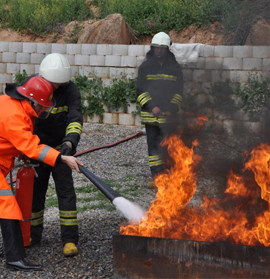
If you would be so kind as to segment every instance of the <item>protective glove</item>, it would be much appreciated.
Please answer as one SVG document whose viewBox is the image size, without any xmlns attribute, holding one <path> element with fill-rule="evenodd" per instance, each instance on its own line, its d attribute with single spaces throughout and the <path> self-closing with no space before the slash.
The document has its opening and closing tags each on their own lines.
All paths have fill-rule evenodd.
<svg viewBox="0 0 270 279">
<path fill-rule="evenodd" d="M 61 154 L 64 155 L 70 155 L 72 151 L 72 143 L 69 141 L 65 141 L 67 142 L 62 143 L 61 150 Z"/>
</svg>

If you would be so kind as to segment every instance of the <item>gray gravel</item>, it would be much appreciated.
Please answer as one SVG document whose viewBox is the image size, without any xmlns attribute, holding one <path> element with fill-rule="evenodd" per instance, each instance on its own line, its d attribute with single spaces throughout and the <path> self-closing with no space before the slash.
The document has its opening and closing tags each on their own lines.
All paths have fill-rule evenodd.
<svg viewBox="0 0 270 279">
<path fill-rule="evenodd" d="M 105 209 L 91 209 L 78 214 L 80 239 L 78 245 L 79 253 L 76 257 L 70 258 L 64 257 L 62 253 L 62 244 L 60 240 L 60 229 L 57 208 L 50 208 L 45 210 L 45 218 L 44 222 L 45 226 L 41 245 L 27 248 L 26 251 L 28 258 L 43 265 L 43 271 L 30 272 L 8 271 L 5 268 L 5 259 L 0 260 L 1 264 L 0 271 L 0 278 L 113 278 L 113 269 L 112 238 L 113 234 L 118 234 L 121 223 L 126 222 L 125 217 L 114 208 L 111 212 Z M 126 141 L 110 148 L 101 149 L 78 157 L 89 170 L 104 181 L 112 180 L 117 182 L 120 186 L 116 189 L 122 196 L 144 208 L 147 209 L 155 197 L 155 190 L 148 189 L 147 184 L 151 179 L 150 171 L 148 165 L 148 160 L 146 140 L 146 136 L 142 136 Z M 110 144 L 136 134 L 141 131 L 141 127 L 116 126 L 99 124 L 93 124 L 85 123 L 80 143 L 77 150 L 80 151 L 99 146 Z M 85 187 L 91 183 L 83 174 L 79 174 L 74 171 L 74 180 L 76 188 Z M 90 204 L 82 204 L 78 202 L 78 208 Z M 105 199 L 104 204 L 108 203 L 111 205 L 110 201 Z M 133 195 L 135 191 L 138 195 Z M 128 194 L 130 189 L 131 195 Z"/>
</svg>

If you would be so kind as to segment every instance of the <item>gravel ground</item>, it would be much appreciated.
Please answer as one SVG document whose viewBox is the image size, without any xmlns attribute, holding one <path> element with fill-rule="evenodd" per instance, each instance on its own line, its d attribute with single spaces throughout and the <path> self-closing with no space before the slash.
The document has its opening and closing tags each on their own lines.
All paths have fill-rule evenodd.
<svg viewBox="0 0 270 279">
<path fill-rule="evenodd" d="M 57 208 L 48 208 L 45 212 L 44 229 L 43 238 L 40 246 L 25 248 L 28 258 L 43 265 L 43 271 L 30 272 L 8 271 L 5 268 L 5 259 L 1 259 L 0 278 L 106 278 L 113 278 L 113 269 L 112 238 L 113 234 L 118 234 L 121 223 L 126 221 L 125 217 L 114 208 L 110 211 L 99 207 L 99 209 L 90 209 L 78 214 L 80 240 L 78 245 L 79 253 L 76 257 L 70 258 L 64 257 L 62 253 L 62 245 L 60 239 L 60 229 Z M 122 196 L 133 202 L 135 202 L 144 209 L 148 208 L 151 202 L 155 197 L 155 190 L 148 189 L 147 184 L 151 179 L 150 171 L 148 165 L 148 160 L 146 140 L 146 136 L 140 136 L 122 143 L 110 148 L 101 149 L 78 157 L 89 170 L 104 181 L 116 181 L 119 186 L 117 190 Z M 141 127 L 135 127 L 117 126 L 85 123 L 80 143 L 77 150 L 80 151 L 99 146 L 110 144 L 136 134 L 141 131 Z M 85 187 L 91 183 L 84 175 L 74 172 L 74 181 L 76 189 Z M 87 206 L 96 201 L 90 201 L 85 204 L 78 202 L 78 207 Z M 112 204 L 109 200 L 105 199 L 104 204 Z M 83 195 L 89 195 L 84 192 Z"/>
</svg>

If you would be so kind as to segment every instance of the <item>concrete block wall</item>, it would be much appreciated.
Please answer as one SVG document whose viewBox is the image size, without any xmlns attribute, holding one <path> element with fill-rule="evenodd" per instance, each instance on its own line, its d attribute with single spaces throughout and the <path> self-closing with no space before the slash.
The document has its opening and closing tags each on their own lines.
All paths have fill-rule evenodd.
<svg viewBox="0 0 270 279">
<path fill-rule="evenodd" d="M 136 78 L 138 67 L 144 59 L 146 54 L 151 47 L 148 45 L 121 45 L 77 44 L 34 43 L 16 42 L 0 42 L 0 94 L 4 92 L 5 84 L 13 81 L 15 74 L 24 70 L 30 75 L 38 72 L 40 62 L 48 54 L 54 52 L 58 52 L 66 56 L 70 63 L 72 70 L 72 75 L 92 76 L 101 77 L 106 83 L 106 80 L 123 76 L 130 78 Z M 175 55 L 178 62 L 183 66 L 185 94 L 194 94 L 198 92 L 205 92 L 210 88 L 212 83 L 228 79 L 233 80 L 238 80 L 244 84 L 247 80 L 248 74 L 252 71 L 266 73 L 270 71 L 270 47 L 266 46 L 217 46 L 198 44 L 172 44 L 172 51 Z M 123 122 L 130 123 L 127 117 L 120 116 L 120 119 L 124 119 Z M 133 126 L 140 121 L 134 121 Z"/>
</svg>

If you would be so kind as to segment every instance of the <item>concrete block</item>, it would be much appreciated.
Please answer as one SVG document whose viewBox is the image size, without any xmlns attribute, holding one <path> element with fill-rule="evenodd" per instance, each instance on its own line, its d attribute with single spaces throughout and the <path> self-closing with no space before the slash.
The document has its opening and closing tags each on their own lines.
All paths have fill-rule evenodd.
<svg viewBox="0 0 270 279">
<path fill-rule="evenodd" d="M 111 86 L 113 82 L 112 79 L 106 78 L 108 79 L 103 79 L 102 82 L 102 86 L 105 87 L 110 87 Z M 109 112 L 109 110 L 107 106 L 105 105 L 103 105 L 103 107 L 105 111 L 105 112 Z"/>
<path fill-rule="evenodd" d="M 137 104 L 135 103 L 129 103 L 129 105 L 127 109 L 127 113 L 130 114 L 131 114 L 137 111 Z"/>
<path fill-rule="evenodd" d="M 211 71 L 209 70 L 195 70 L 194 69 L 193 74 L 192 80 L 195 81 L 200 82 L 204 82 L 211 81 Z"/>
<path fill-rule="evenodd" d="M 129 57 L 131 56 L 121 56 L 121 65 L 119 66 L 124 67 L 136 67 L 137 65 L 137 58 L 135 56 Z"/>
<path fill-rule="evenodd" d="M 114 78 L 122 78 L 124 75 L 125 77 L 124 68 L 120 68 L 110 67 L 109 70 L 109 77 Z"/>
<path fill-rule="evenodd" d="M 243 70 L 262 70 L 262 59 L 260 58 L 243 58 Z"/>
<path fill-rule="evenodd" d="M 219 82 L 226 81 L 226 79 L 229 79 L 230 75 L 229 76 L 229 71 L 219 70 L 212 70 L 211 73 L 211 82 Z"/>
<path fill-rule="evenodd" d="M 222 69 L 223 67 L 223 58 L 217 57 L 210 57 L 206 59 L 205 60 L 205 69 Z"/>
<path fill-rule="evenodd" d="M 204 57 L 198 57 L 196 68 L 200 69 L 205 68 L 205 64 L 206 60 Z"/>
<path fill-rule="evenodd" d="M 65 54 L 66 52 L 66 44 L 62 44 L 52 43 L 51 46 L 51 51 L 52 53 L 56 53 Z"/>
<path fill-rule="evenodd" d="M 30 56 L 30 63 L 35 64 L 40 64 L 43 59 L 44 59 L 45 55 L 46 54 L 36 53 L 31 53 Z"/>
<path fill-rule="evenodd" d="M 13 82 L 12 77 L 12 75 L 10 74 L 4 73 L 0 73 L 0 83 L 5 84 L 5 83 L 9 83 Z"/>
<path fill-rule="evenodd" d="M 233 46 L 215 46 L 214 49 L 214 56 L 219 57 L 233 57 Z"/>
<path fill-rule="evenodd" d="M 0 93 L 3 94 L 5 92 L 6 84 L 1 84 L 0 82 Z"/>
<path fill-rule="evenodd" d="M 209 57 L 214 56 L 214 48 L 216 47 L 209 45 L 204 45 L 204 47 L 200 48 L 200 52 L 199 56 L 205 57 Z"/>
<path fill-rule="evenodd" d="M 137 67 L 139 67 L 145 59 L 145 57 L 143 56 L 138 56 L 140 57 L 136 57 L 137 61 Z"/>
<path fill-rule="evenodd" d="M 7 63 L 0 63 L 0 73 L 4 73 L 7 72 Z"/>
<path fill-rule="evenodd" d="M 35 71 L 35 66 L 32 64 L 20 64 L 20 72 L 22 73 L 24 69 L 28 75 L 32 75 L 38 73 L 36 72 Z"/>
<path fill-rule="evenodd" d="M 16 63 L 8 63 L 6 64 L 7 68 L 6 66 L 7 73 L 16 74 L 20 72 L 20 64 Z"/>
<path fill-rule="evenodd" d="M 25 53 L 36 53 L 37 51 L 37 43 L 34 43 L 26 42 L 24 43 L 23 44 L 23 50 L 21 50 Z"/>
<path fill-rule="evenodd" d="M 23 43 L 19 42 L 9 42 L 9 52 L 22 52 L 23 50 Z"/>
<path fill-rule="evenodd" d="M 94 76 L 98 77 L 103 78 L 109 77 L 109 69 L 111 68 L 107 67 L 93 67 L 94 71 Z"/>
<path fill-rule="evenodd" d="M 12 52 L 3 52 L 2 55 L 2 62 L 11 63 L 15 63 L 16 61 L 16 53 Z"/>
<path fill-rule="evenodd" d="M 120 114 L 116 113 L 107 113 L 105 112 L 103 116 L 103 123 L 106 124 L 118 125 L 119 116 L 118 115 Z"/>
<path fill-rule="evenodd" d="M 182 73 L 183 71 L 183 78 L 184 82 L 191 81 L 192 81 L 193 71 L 194 70 L 188 69 L 183 69 Z"/>
<path fill-rule="evenodd" d="M 38 73 L 39 71 L 40 65 L 34 65 L 35 69 L 35 73 Z"/>
<path fill-rule="evenodd" d="M 69 62 L 71 66 L 74 65 L 75 65 L 75 55 L 73 54 L 65 54 L 64 56 L 66 57 Z"/>
<path fill-rule="evenodd" d="M 223 61 L 223 68 L 226 69 L 234 70 L 238 70 L 242 69 L 243 65 L 243 59 L 241 58 L 224 58 Z"/>
<path fill-rule="evenodd" d="M 113 45 L 105 44 L 98 44 L 97 47 L 97 55 L 112 55 L 113 51 Z"/>
<path fill-rule="evenodd" d="M 131 56 L 144 56 L 145 58 L 145 46 L 143 45 L 129 45 L 128 50 L 128 55 Z"/>
<path fill-rule="evenodd" d="M 268 46 L 253 46 L 253 50 L 252 57 L 255 58 L 270 58 L 270 47 Z"/>
<path fill-rule="evenodd" d="M 267 58 L 263 59 L 262 65 L 263 63 L 262 70 L 265 71 L 270 71 L 270 58 Z"/>
<path fill-rule="evenodd" d="M 30 63 L 30 53 L 17 53 L 16 56 L 16 62 L 19 63 Z"/>
<path fill-rule="evenodd" d="M 103 55 L 90 55 L 90 66 L 105 66 L 105 56 Z"/>
<path fill-rule="evenodd" d="M 128 53 L 128 45 L 113 45 L 112 48 L 112 55 L 126 56 Z"/>
<path fill-rule="evenodd" d="M 78 65 L 79 66 L 83 65 L 90 66 L 90 56 L 88 55 L 82 55 L 76 54 L 74 60 L 74 65 Z"/>
<path fill-rule="evenodd" d="M 79 69 L 79 75 L 82 76 L 86 76 L 88 77 L 92 75 L 94 70 L 94 69 L 93 67 L 85 66 L 80 66 Z"/>
<path fill-rule="evenodd" d="M 105 58 L 105 66 L 117 67 L 121 66 L 121 56 L 110 55 L 106 55 Z"/>
<path fill-rule="evenodd" d="M 97 45 L 95 44 L 82 44 L 81 47 L 81 54 L 83 54 L 96 55 L 97 53 Z"/>
<path fill-rule="evenodd" d="M 81 54 L 81 44 L 67 44 L 66 47 L 66 54 Z"/>
<path fill-rule="evenodd" d="M 77 76 L 79 72 L 79 66 L 71 66 L 71 74 L 72 78 L 73 76 Z"/>
<path fill-rule="evenodd" d="M 124 113 L 119 113 L 119 119 L 118 124 L 121 125 L 130 126 L 134 126 L 135 122 L 135 118 L 132 114 Z"/>
<path fill-rule="evenodd" d="M 124 75 L 126 78 L 133 79 L 137 77 L 137 69 L 135 68 L 124 68 Z"/>
<path fill-rule="evenodd" d="M 37 46 L 37 53 L 48 54 L 50 54 L 52 51 L 52 44 L 50 43 L 38 43 Z"/>
<path fill-rule="evenodd" d="M 248 79 L 248 72 L 246 71 L 229 71 L 229 79 L 233 82 L 235 82 L 246 83 Z"/>
<path fill-rule="evenodd" d="M 137 126 L 141 126 L 142 125 L 141 122 L 141 118 L 140 114 L 137 114 L 135 117 L 134 125 L 135 124 Z"/>
<path fill-rule="evenodd" d="M 145 56 L 144 54 L 144 58 L 149 50 L 150 51 L 151 48 L 150 45 L 145 45 L 144 50 Z"/>
<path fill-rule="evenodd" d="M 252 57 L 253 47 L 251 46 L 234 46 L 233 49 L 233 57 L 238 58 L 250 58 Z"/>
<path fill-rule="evenodd" d="M 95 114 L 91 117 L 88 116 L 88 122 L 93 123 L 103 123 L 103 119 L 99 116 Z"/>
<path fill-rule="evenodd" d="M 8 52 L 9 50 L 9 42 L 0 42 L 0 51 L 3 52 Z"/>
</svg>

